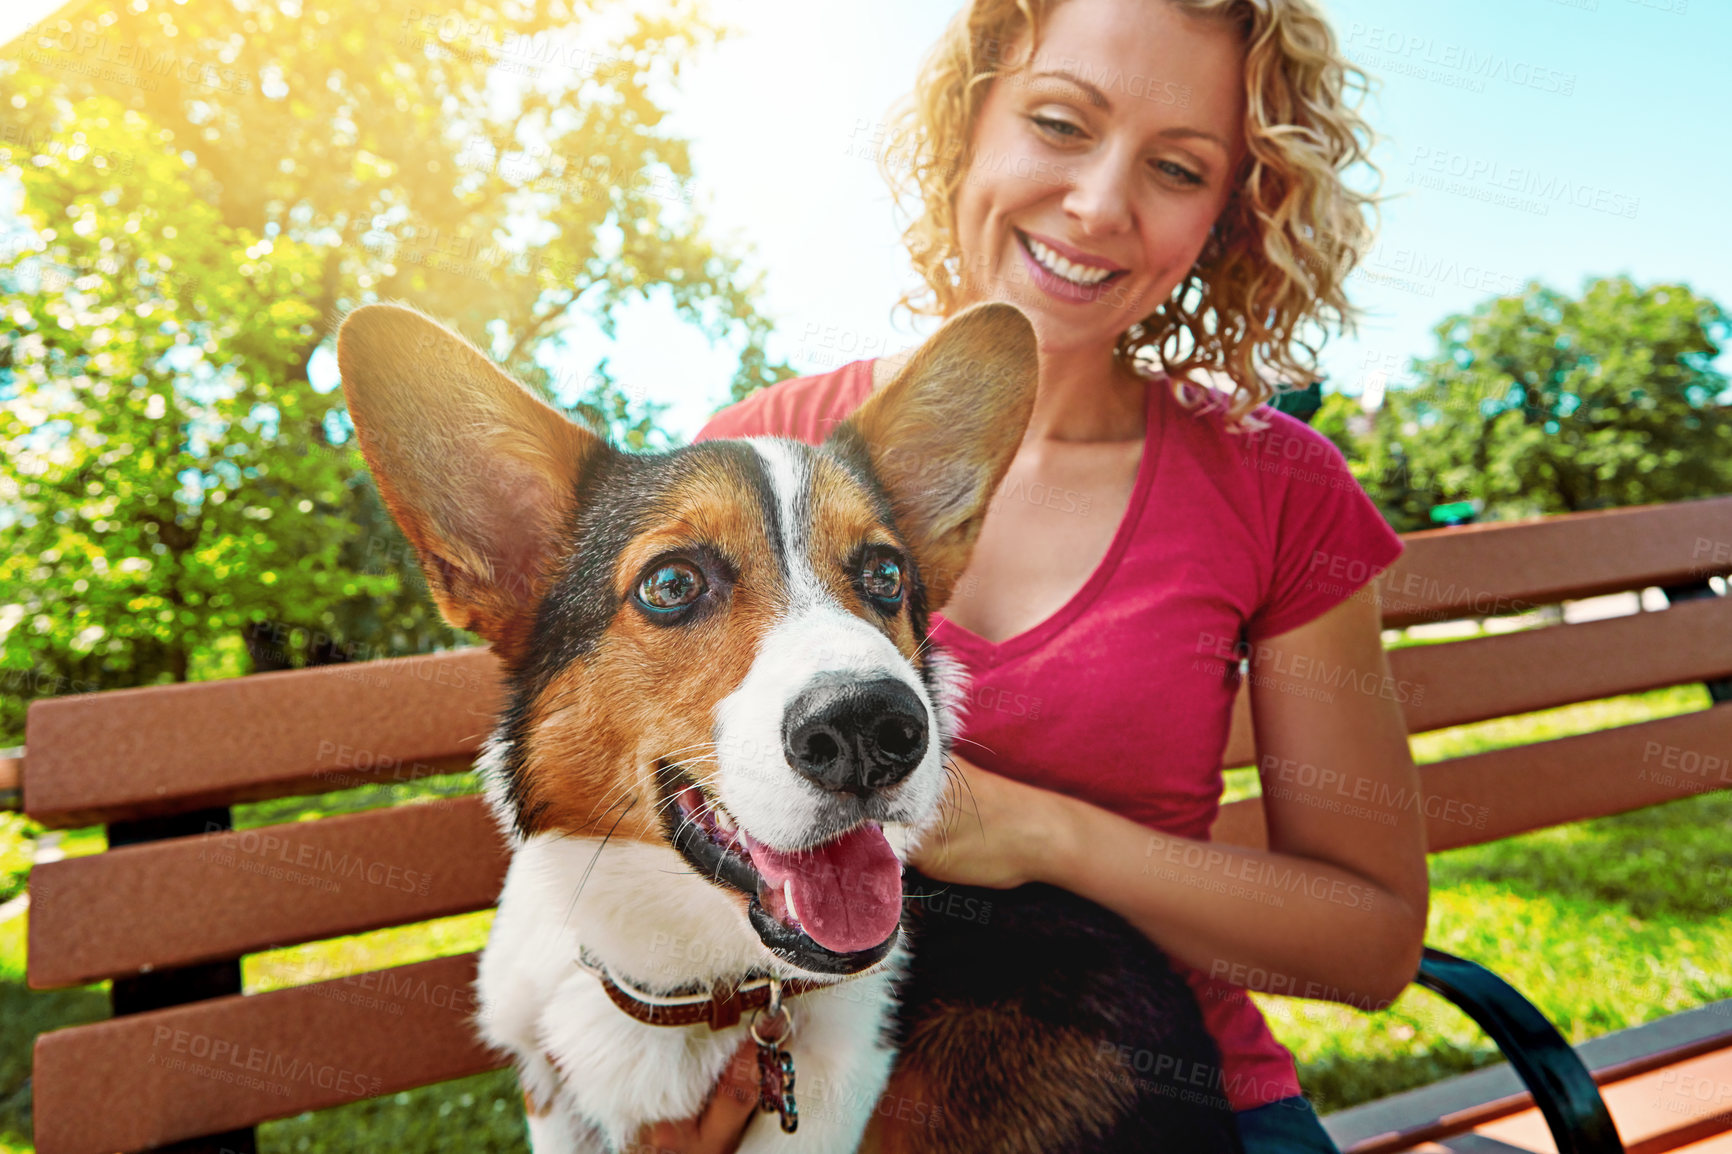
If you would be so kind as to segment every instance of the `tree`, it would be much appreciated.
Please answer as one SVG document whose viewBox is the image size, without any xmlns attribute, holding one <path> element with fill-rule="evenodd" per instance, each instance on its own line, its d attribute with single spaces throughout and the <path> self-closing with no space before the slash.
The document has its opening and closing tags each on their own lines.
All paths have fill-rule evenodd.
<svg viewBox="0 0 1732 1154">
<path fill-rule="evenodd" d="M 1325 436 L 1341 451 L 1350 464 L 1361 454 L 1361 446 L 1368 421 L 1359 400 L 1341 393 L 1322 392 L 1320 407 L 1307 423 Z"/>
<path fill-rule="evenodd" d="M 81 682 L 113 684 L 117 662 L 141 681 L 189 678 L 195 657 L 254 619 L 293 620 L 306 605 L 329 604 L 349 594 L 388 592 L 389 580 L 344 573 L 336 555 L 350 528 L 343 521 L 348 463 L 343 453 L 282 452 L 283 431 L 318 422 L 330 403 L 293 375 L 316 316 L 296 288 L 318 270 L 318 253 L 284 240 L 274 245 L 224 224 L 212 208 L 186 195 L 187 164 L 173 155 L 145 153 L 126 185 L 113 184 L 105 169 L 61 155 L 25 174 L 31 199 L 64 205 L 70 228 L 43 227 L 37 240 L 54 247 L 52 262 L 35 252 L 12 265 L 6 310 L 8 401 L 0 413 L 0 441 L 7 447 L 0 496 L 8 510 L 0 584 L 15 624 L 7 636 L 7 668 L 56 671 Z M 105 153 L 143 126 L 116 109 L 102 116 L 86 101 L 82 130 L 93 148 Z M 184 286 L 197 296 L 185 303 L 174 294 Z M 175 278 L 196 269 L 196 287 Z M 113 224 L 97 228 L 99 210 Z"/>
<path fill-rule="evenodd" d="M 690 0 L 595 8 L 554 0 L 517 4 L 456 0 L 435 13 L 395 0 L 368 11 L 324 2 L 98 0 L 28 31 L 0 64 L 0 97 L 12 114 L 0 137 L 0 172 L 23 190 L 12 231 L 0 234 L 0 442 L 0 626 L 10 686 L 0 713 L 0 742 L 22 728 L 18 698 L 74 686 L 111 687 L 410 651 L 457 642 L 428 606 L 415 568 L 354 450 L 340 395 L 314 386 L 315 364 L 347 309 L 371 299 L 404 299 L 458 327 L 509 369 L 637 448 L 658 443 L 654 406 L 628 399 L 600 366 L 579 396 L 559 396 L 547 353 L 583 317 L 611 336 L 614 313 L 627 300 L 660 295 L 709 337 L 741 352 L 736 392 L 788 375 L 762 355 L 768 327 L 738 258 L 713 246 L 694 206 L 686 143 L 661 129 L 664 94 L 693 54 L 718 35 Z"/>
<path fill-rule="evenodd" d="M 1713 365 L 1732 329 L 1722 307 L 1680 284 L 1639 285 L 1620 277 L 1590 281 L 1578 299 L 1533 282 L 1522 294 L 1492 299 L 1468 314 L 1451 316 L 1437 326 L 1439 351 L 1413 364 L 1418 387 L 1388 393 L 1367 450 L 1362 479 L 1396 529 L 1430 528 L 1429 512 L 1434 505 L 1478 500 L 1486 520 L 1690 499 L 1732 491 L 1732 424 L 1727 378 Z"/>
</svg>

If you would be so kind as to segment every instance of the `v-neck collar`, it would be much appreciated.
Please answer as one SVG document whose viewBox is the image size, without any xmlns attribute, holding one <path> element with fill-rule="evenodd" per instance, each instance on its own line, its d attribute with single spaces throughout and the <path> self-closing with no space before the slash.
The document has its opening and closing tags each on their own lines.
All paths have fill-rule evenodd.
<svg viewBox="0 0 1732 1154">
<path fill-rule="evenodd" d="M 932 633 L 936 642 L 969 656 L 968 664 L 980 667 L 999 664 L 1038 646 L 1067 626 L 1093 602 L 1112 578 L 1137 528 L 1157 471 L 1166 420 L 1166 406 L 1160 402 L 1156 391 L 1169 387 L 1164 377 L 1156 377 L 1145 384 L 1145 438 L 1134 487 L 1114 538 L 1087 581 L 1058 609 L 1034 626 L 995 643 L 935 613 Z"/>
</svg>

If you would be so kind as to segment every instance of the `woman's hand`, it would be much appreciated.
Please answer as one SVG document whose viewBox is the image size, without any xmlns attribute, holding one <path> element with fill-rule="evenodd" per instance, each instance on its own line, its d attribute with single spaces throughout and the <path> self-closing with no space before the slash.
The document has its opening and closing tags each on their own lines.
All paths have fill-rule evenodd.
<svg viewBox="0 0 1732 1154">
<path fill-rule="evenodd" d="M 630 1149 L 634 1154 L 734 1154 L 741 1142 L 744 1130 L 758 1108 L 759 1096 L 756 1043 L 748 1036 L 733 1055 L 703 1113 L 695 1119 L 657 1122 L 641 1128 Z"/>
<path fill-rule="evenodd" d="M 1058 823 L 1069 803 L 1063 795 L 1027 785 L 983 769 L 952 753 L 948 760 L 954 767 L 939 824 L 923 836 L 909 863 L 933 880 L 1004 889 L 1043 879 L 1039 864 L 1058 831 Z"/>
</svg>

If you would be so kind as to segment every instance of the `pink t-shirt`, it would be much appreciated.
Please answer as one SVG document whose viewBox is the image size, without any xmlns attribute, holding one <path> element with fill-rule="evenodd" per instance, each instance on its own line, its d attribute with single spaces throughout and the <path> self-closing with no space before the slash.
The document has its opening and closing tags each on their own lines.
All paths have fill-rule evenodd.
<svg viewBox="0 0 1732 1154">
<path fill-rule="evenodd" d="M 1080 590 L 1057 612 L 1025 632 L 995 644 L 933 613 L 931 636 L 964 663 L 972 678 L 958 750 L 988 771 L 1082 799 L 1166 833 L 1207 841 L 1224 791 L 1221 764 L 1240 676 L 1233 645 L 1276 636 L 1318 617 L 1399 556 L 1402 546 L 1325 436 L 1279 411 L 1258 410 L 1269 427 L 1255 434 L 1235 435 L 1224 428 L 1221 404 L 1199 411 L 1181 407 L 1164 380 L 1147 390 L 1146 439 L 1130 501 L 1105 556 Z M 1223 1090 L 1236 1111 L 1301 1093 L 1293 1060 L 1244 990 L 1175 962 L 1187 974 L 1223 1056 Z M 816 444 L 871 394 L 871 361 L 857 361 L 827 374 L 779 382 L 716 414 L 695 439 L 777 434 Z M 1092 516 L 1076 495 L 1056 492 L 1024 496 Z"/>
</svg>

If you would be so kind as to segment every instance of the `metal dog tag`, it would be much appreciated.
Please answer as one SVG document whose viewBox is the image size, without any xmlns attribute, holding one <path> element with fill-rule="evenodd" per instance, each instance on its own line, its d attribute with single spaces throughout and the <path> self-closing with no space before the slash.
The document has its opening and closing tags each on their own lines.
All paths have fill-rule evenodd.
<svg viewBox="0 0 1732 1154">
<path fill-rule="evenodd" d="M 776 1111 L 779 1115 L 781 1129 L 786 1133 L 795 1133 L 798 1125 L 798 1112 L 794 1093 L 796 1076 L 793 1056 L 782 1046 L 792 1038 L 793 1020 L 781 1003 L 780 981 L 771 978 L 771 1004 L 754 1015 L 749 1031 L 758 1048 L 758 1059 L 760 1082 L 760 1110 L 764 1112 Z M 757 1019 L 767 1012 L 773 1031 L 768 1039 L 760 1033 Z"/>
<path fill-rule="evenodd" d="M 781 1049 L 776 1042 L 766 1044 L 760 1043 L 758 1056 L 760 1076 L 760 1109 L 765 1112 L 774 1111 L 779 1113 L 781 1129 L 787 1133 L 796 1132 L 798 1124 L 798 1111 L 794 1093 L 795 1079 L 794 1061 L 791 1053 Z"/>
</svg>

